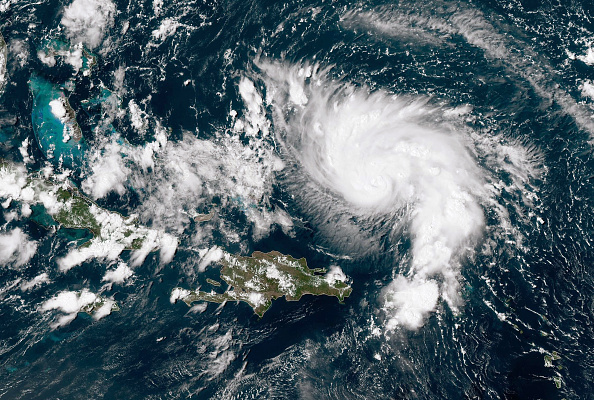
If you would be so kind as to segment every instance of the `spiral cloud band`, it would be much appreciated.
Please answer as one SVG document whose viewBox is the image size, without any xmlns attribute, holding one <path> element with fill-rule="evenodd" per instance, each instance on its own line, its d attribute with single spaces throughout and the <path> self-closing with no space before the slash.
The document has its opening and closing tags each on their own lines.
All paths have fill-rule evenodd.
<svg viewBox="0 0 594 400">
<path fill-rule="evenodd" d="M 410 263 L 386 290 L 384 308 L 389 311 L 388 327 L 403 325 L 413 328 L 420 326 L 426 314 L 435 309 L 440 296 L 454 309 L 459 302 L 457 257 L 459 250 L 481 231 L 485 221 L 479 198 L 485 196 L 482 172 L 473 159 L 470 140 L 447 123 L 444 110 L 429 105 L 427 99 L 398 96 L 382 91 L 370 92 L 366 87 L 355 87 L 327 79 L 327 72 L 314 66 L 290 66 L 273 62 L 259 62 L 264 77 L 268 102 L 274 107 L 274 121 L 278 138 L 289 155 L 318 186 L 334 193 L 345 201 L 348 211 L 356 215 L 381 215 L 393 218 L 393 224 L 400 227 L 403 223 L 395 217 L 405 208 L 412 243 Z"/>
</svg>

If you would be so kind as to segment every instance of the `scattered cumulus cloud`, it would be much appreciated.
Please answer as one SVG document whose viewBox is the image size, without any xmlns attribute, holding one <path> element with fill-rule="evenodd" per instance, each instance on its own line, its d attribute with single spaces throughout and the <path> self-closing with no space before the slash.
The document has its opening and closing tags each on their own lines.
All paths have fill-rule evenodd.
<svg viewBox="0 0 594 400">
<path fill-rule="evenodd" d="M 5 265 L 11 265 L 14 267 L 19 267 L 27 263 L 34 255 L 37 249 L 37 243 L 29 239 L 28 235 L 23 232 L 20 228 L 17 228 L 6 234 L 0 234 L 0 264 Z"/>
</svg>

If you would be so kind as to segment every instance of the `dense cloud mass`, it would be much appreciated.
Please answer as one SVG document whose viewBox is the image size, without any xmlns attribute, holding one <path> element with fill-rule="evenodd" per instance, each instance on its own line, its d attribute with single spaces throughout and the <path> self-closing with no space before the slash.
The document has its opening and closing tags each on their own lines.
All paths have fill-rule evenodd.
<svg viewBox="0 0 594 400">
<path fill-rule="evenodd" d="M 411 328 L 419 328 L 427 314 L 434 310 L 440 297 L 455 311 L 461 304 L 459 289 L 460 256 L 482 235 L 485 222 L 483 205 L 493 202 L 492 171 L 480 168 L 475 159 L 476 153 L 488 147 L 489 137 L 480 138 L 460 123 L 471 108 L 453 108 L 431 105 L 427 98 L 392 94 L 381 90 L 374 91 L 330 79 L 328 70 L 315 65 L 293 65 L 281 62 L 258 60 L 257 64 L 267 88 L 268 100 L 273 107 L 276 133 L 287 154 L 298 166 L 296 170 L 287 174 L 287 180 L 302 180 L 304 174 L 321 189 L 309 194 L 304 200 L 307 209 L 326 210 L 332 216 L 346 212 L 366 218 L 382 217 L 391 221 L 393 232 L 405 230 L 410 233 L 412 244 L 410 263 L 403 258 L 394 259 L 395 281 L 385 288 L 384 308 L 389 315 L 386 325 L 389 330 L 401 325 Z M 513 167 L 515 180 L 531 173 L 523 156 L 531 156 L 519 147 L 514 153 L 521 154 Z M 498 145 L 492 147 L 487 157 L 496 163 L 509 148 Z M 336 237 L 352 239 L 342 226 L 336 225 Z M 336 205 L 335 200 L 325 195 L 328 189 L 344 201 L 344 207 Z"/>
<path fill-rule="evenodd" d="M 76 42 L 82 42 L 91 49 L 96 48 L 103 40 L 106 32 L 113 23 L 116 10 L 114 3 L 109 0 L 74 0 L 71 4 L 64 9 L 63 15 L 61 23 L 66 29 L 67 34 L 69 38 Z"/>
<path fill-rule="evenodd" d="M 0 234 L 0 264 L 7 265 L 11 265 L 15 267 L 19 267 L 27 263 L 33 256 L 36 252 L 37 248 L 37 243 L 30 240 L 28 235 L 23 232 L 20 228 L 14 228 L 11 232 L 4 234 Z"/>
<path fill-rule="evenodd" d="M 340 399 L 583 398 L 594 392 L 593 226 L 594 40 L 591 0 L 552 2 L 505 0 L 326 1 L 150 0 L 0 0 L 0 316 L 1 398 L 85 398 Z"/>
</svg>

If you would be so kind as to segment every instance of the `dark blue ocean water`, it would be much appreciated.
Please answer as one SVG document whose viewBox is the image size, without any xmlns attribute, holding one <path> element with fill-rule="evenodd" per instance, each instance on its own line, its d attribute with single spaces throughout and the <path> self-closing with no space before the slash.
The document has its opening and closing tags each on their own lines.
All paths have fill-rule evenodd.
<svg viewBox="0 0 594 400">
<path fill-rule="evenodd" d="M 90 260 L 65 273 L 58 270 L 55 259 L 66 254 L 76 233 L 44 227 L 28 218 L 11 220 L 3 209 L 1 233 L 20 228 L 39 244 L 35 255 L 24 267 L 0 266 L 0 399 L 157 399 L 214 398 L 313 399 L 594 399 L 593 202 L 594 95 L 587 96 L 587 85 L 594 77 L 586 52 L 594 46 L 594 4 L 590 1 L 418 1 L 396 2 L 298 1 L 283 2 L 261 1 L 113 2 L 116 11 L 93 51 L 98 59 L 89 76 L 74 72 L 59 56 L 56 66 L 43 65 L 36 53 L 50 40 L 68 38 L 60 23 L 67 2 L 0 1 L 0 30 L 9 47 L 8 82 L 0 100 L 0 110 L 18 119 L 15 125 L 0 126 L 0 157 L 23 163 L 18 147 L 29 138 L 30 172 L 46 166 L 47 154 L 40 149 L 32 121 L 33 98 L 28 83 L 34 73 L 56 85 L 72 82 L 66 92 L 90 150 L 102 148 L 102 139 L 113 134 L 137 148 L 153 141 L 161 126 L 186 160 L 195 153 L 182 151 L 192 137 L 218 144 L 234 125 L 231 109 L 243 116 L 250 114 L 237 86 L 248 76 L 265 97 L 267 88 L 257 59 L 279 60 L 292 65 L 319 63 L 335 81 L 399 95 L 427 96 L 432 105 L 471 106 L 464 127 L 482 137 L 497 137 L 511 147 L 529 149 L 531 166 L 540 173 L 524 177 L 523 186 L 512 184 L 514 177 L 503 166 L 513 154 L 501 155 L 500 165 L 483 158 L 480 149 L 473 156 L 478 166 L 490 170 L 500 190 L 494 202 L 481 202 L 486 225 L 470 250 L 460 257 L 460 310 L 456 314 L 442 300 L 418 330 L 402 328 L 385 335 L 382 291 L 400 271 L 395 259 L 407 259 L 413 238 L 410 230 L 387 234 L 386 220 L 334 213 L 332 203 L 312 205 L 306 186 L 298 192 L 290 175 L 299 169 L 273 137 L 279 129 L 272 105 L 264 105 L 272 134 L 266 141 L 288 167 L 274 174 L 269 194 L 251 202 L 213 184 L 195 200 L 199 213 L 216 207 L 217 223 L 174 225 L 178 202 L 160 201 L 172 215 L 142 205 L 155 193 L 183 190 L 184 181 L 158 180 L 159 167 L 149 168 L 144 178 L 155 176 L 154 185 L 129 178 L 122 193 L 110 193 L 96 201 L 102 207 L 125 214 L 139 213 L 142 224 L 162 228 L 180 238 L 174 261 L 163 266 L 152 252 L 127 283 L 105 288 L 101 278 L 114 262 Z M 203 312 L 169 300 L 172 287 L 206 285 L 206 278 L 218 278 L 216 265 L 199 272 L 197 249 L 217 245 L 237 254 L 275 250 L 307 259 L 310 266 L 339 265 L 352 280 L 353 294 L 341 305 L 334 298 L 306 296 L 298 303 L 278 299 L 260 320 L 245 303 L 207 306 Z M 41 304 L 62 290 L 98 291 L 117 300 L 121 310 L 97 321 L 82 313 L 68 326 L 51 329 L 56 314 L 40 311 Z M 250 218 L 249 207 L 284 211 L 293 218 L 294 232 L 288 234 L 275 224 L 261 236 Z M 104 87 L 118 93 L 123 114 L 88 100 L 99 98 Z M 140 105 L 150 122 L 144 130 L 136 129 L 127 108 L 131 101 Z M 72 181 L 79 186 L 93 171 L 91 155 L 73 168 Z M 28 291 L 20 290 L 20 284 L 46 272 L 50 282 Z M 174 29 L 161 39 L 154 33 L 168 18 Z M 122 86 L 117 90 L 117 69 L 126 71 Z M 499 210 L 504 209 L 510 226 L 502 226 Z M 194 161 L 197 165 L 210 165 L 207 158 Z M 127 263 L 131 254 L 124 252 L 119 258 Z"/>
</svg>

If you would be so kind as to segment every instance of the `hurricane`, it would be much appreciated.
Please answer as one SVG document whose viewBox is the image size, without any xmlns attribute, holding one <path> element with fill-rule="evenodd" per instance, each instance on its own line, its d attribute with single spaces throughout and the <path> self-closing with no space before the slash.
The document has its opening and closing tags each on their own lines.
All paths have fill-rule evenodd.
<svg viewBox="0 0 594 400">
<path fill-rule="evenodd" d="M 0 0 L 0 319 L 0 399 L 583 399 L 594 393 L 593 217 L 594 9 L 590 1 L 537 2 L 528 0 L 300 1 L 216 1 Z"/>
<path fill-rule="evenodd" d="M 256 63 L 265 83 L 267 100 L 273 108 L 273 123 L 284 154 L 293 161 L 294 169 L 286 173 L 285 184 L 300 191 L 302 186 L 313 181 L 318 188 L 302 198 L 305 207 L 337 215 L 346 212 L 361 217 L 363 228 L 371 229 L 379 218 L 386 227 L 385 232 L 393 242 L 405 234 L 411 241 L 410 256 L 395 253 L 393 262 L 396 274 L 393 281 L 385 289 L 384 309 L 389 310 L 388 329 L 400 324 L 412 328 L 419 328 L 426 314 L 435 309 L 439 297 L 455 312 L 460 304 L 459 281 L 460 258 L 477 244 L 483 234 L 485 222 L 484 207 L 494 200 L 493 172 L 486 166 L 480 167 L 477 158 L 485 142 L 493 138 L 481 138 L 479 133 L 471 131 L 463 121 L 472 108 L 468 105 L 453 107 L 433 104 L 429 97 L 400 95 L 350 84 L 342 79 L 333 80 L 328 76 L 332 67 L 322 68 L 318 65 L 303 64 L 291 65 L 259 59 Z M 496 157 L 496 147 L 482 157 Z M 339 224 L 336 236 L 339 241 L 349 239 L 341 236 Z M 517 173 L 529 174 L 520 164 Z M 381 236 L 370 239 L 381 243 Z"/>
</svg>

